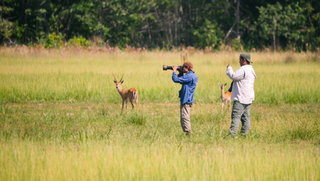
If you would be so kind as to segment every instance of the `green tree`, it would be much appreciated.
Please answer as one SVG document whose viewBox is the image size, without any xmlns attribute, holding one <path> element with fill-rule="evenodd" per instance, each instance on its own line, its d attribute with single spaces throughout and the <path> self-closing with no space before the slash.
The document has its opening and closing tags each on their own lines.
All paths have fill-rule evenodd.
<svg viewBox="0 0 320 181">
<path fill-rule="evenodd" d="M 269 42 L 272 36 L 273 48 L 276 51 L 278 42 L 280 38 L 284 38 L 285 42 L 293 42 L 295 46 L 298 42 L 303 43 L 302 34 L 301 29 L 303 29 L 305 25 L 305 17 L 303 14 L 303 10 L 298 4 L 290 5 L 284 7 L 279 3 L 272 5 L 268 4 L 267 7 L 258 7 L 260 14 L 256 22 L 255 23 L 257 32 L 259 30 L 259 36 Z"/>
<path fill-rule="evenodd" d="M 4 18 L 3 15 L 10 13 L 12 10 L 13 12 L 13 8 L 6 6 L 5 7 L 5 3 L 9 3 L 12 1 L 8 0 L 3 0 L 3 5 L 0 4 L 0 40 L 1 42 L 10 41 L 11 43 L 11 37 L 14 32 L 14 23 L 9 21 L 9 20 Z"/>
<path fill-rule="evenodd" d="M 218 0 L 101 0 L 2 0 L 0 6 L 0 43 L 11 42 L 26 44 L 46 43 L 50 35 L 55 34 L 65 38 L 64 41 L 81 36 L 87 40 L 95 38 L 102 41 L 101 45 L 106 45 L 123 47 L 127 45 L 136 46 L 146 46 L 150 48 L 164 48 L 169 49 L 173 46 L 185 45 L 202 48 L 211 44 L 219 45 L 221 37 L 226 37 L 230 40 L 241 37 L 241 42 L 246 48 L 259 46 L 276 46 L 281 45 L 283 49 L 289 45 L 301 48 L 306 48 L 314 50 L 320 46 L 320 5 L 317 0 L 289 0 L 240 0 L 232 1 Z"/>
<path fill-rule="evenodd" d="M 205 48 L 206 46 L 210 46 L 215 45 L 215 47 L 219 47 L 221 45 L 223 37 L 224 36 L 223 33 L 216 24 L 214 24 L 208 20 L 205 20 L 205 21 L 204 25 L 200 26 L 200 28 L 198 29 L 194 29 L 193 32 L 194 37 L 195 35 L 196 42 L 196 46 L 201 48 Z"/>
</svg>

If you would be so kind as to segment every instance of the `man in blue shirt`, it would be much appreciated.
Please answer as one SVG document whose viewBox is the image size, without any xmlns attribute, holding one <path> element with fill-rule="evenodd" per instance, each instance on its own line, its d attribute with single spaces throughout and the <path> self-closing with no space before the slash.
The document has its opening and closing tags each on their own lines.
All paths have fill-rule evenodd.
<svg viewBox="0 0 320 181">
<path fill-rule="evenodd" d="M 193 68 L 193 64 L 189 62 L 185 62 L 183 65 L 183 69 L 181 71 L 186 74 L 184 76 L 178 77 L 176 72 L 177 70 L 177 66 L 173 66 L 173 70 L 172 79 L 175 83 L 179 83 L 182 84 L 182 88 L 179 92 L 180 102 L 181 103 L 180 108 L 180 120 L 181 126 L 184 132 L 188 135 L 190 135 L 191 131 L 190 112 L 192 105 L 194 101 L 194 94 L 198 80 L 197 76 Z"/>
</svg>

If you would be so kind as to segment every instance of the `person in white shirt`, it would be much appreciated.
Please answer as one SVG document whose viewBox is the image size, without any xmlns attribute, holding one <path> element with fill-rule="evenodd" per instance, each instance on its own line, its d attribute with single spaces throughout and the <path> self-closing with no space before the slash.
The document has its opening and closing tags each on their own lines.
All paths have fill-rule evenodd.
<svg viewBox="0 0 320 181">
<path fill-rule="evenodd" d="M 242 122 L 241 135 L 248 135 L 250 127 L 250 109 L 251 105 L 254 100 L 255 96 L 254 89 L 254 82 L 257 77 L 253 68 L 249 63 L 252 63 L 250 53 L 241 53 L 239 58 L 239 62 L 241 67 L 234 72 L 232 68 L 228 62 L 226 73 L 229 77 L 229 78 L 233 80 L 232 91 L 231 99 L 234 100 L 231 117 L 232 120 L 230 129 L 229 130 L 230 134 L 235 138 L 237 137 L 237 132 L 239 127 L 240 121 Z"/>
</svg>

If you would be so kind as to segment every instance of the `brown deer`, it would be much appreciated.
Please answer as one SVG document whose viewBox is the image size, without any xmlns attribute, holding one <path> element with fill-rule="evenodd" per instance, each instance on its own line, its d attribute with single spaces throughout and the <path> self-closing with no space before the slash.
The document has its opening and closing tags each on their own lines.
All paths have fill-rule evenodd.
<svg viewBox="0 0 320 181">
<path fill-rule="evenodd" d="M 231 92 L 228 91 L 224 92 L 224 89 L 227 84 L 228 83 L 226 83 L 222 85 L 219 83 L 218 84 L 221 88 L 221 95 L 222 107 L 222 111 L 225 103 L 226 103 L 229 109 L 231 108 Z"/>
<path fill-rule="evenodd" d="M 122 99 L 122 107 L 121 114 L 122 114 L 124 106 L 124 102 L 126 101 L 126 110 L 127 108 L 128 100 L 129 100 L 132 106 L 132 109 L 134 109 L 134 105 L 133 102 L 134 100 L 137 106 L 138 102 L 138 90 L 136 88 L 124 89 L 122 87 L 123 82 L 124 82 L 123 78 L 123 74 L 122 76 L 120 80 L 121 81 L 117 81 L 117 80 L 113 74 L 114 80 L 115 85 L 116 83 L 116 87 Z"/>
</svg>

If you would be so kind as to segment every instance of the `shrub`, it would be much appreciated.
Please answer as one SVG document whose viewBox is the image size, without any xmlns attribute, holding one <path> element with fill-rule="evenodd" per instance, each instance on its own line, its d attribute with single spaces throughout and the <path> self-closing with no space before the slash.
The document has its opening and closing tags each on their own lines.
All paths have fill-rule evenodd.
<svg viewBox="0 0 320 181">
<path fill-rule="evenodd" d="M 62 46 L 63 46 L 63 38 L 61 34 L 57 35 L 55 34 L 57 33 L 52 33 L 48 35 L 46 41 L 45 39 L 44 47 L 47 48 L 58 48 Z"/>
<path fill-rule="evenodd" d="M 235 38 L 237 39 L 233 39 L 231 45 L 232 48 L 236 51 L 242 50 L 242 46 L 239 39 Z"/>
<path fill-rule="evenodd" d="M 90 46 L 90 42 L 83 37 L 81 36 L 77 37 L 73 37 L 72 39 L 69 39 L 68 44 L 68 46 L 84 46 L 88 47 Z"/>
<path fill-rule="evenodd" d="M 218 25 L 215 23 L 208 20 L 206 20 L 201 28 L 193 30 L 193 34 L 196 40 L 196 47 L 203 48 L 207 47 L 207 46 L 211 47 L 212 45 L 216 45 L 213 47 L 218 47 L 221 45 L 222 41 L 223 34 Z"/>
</svg>

